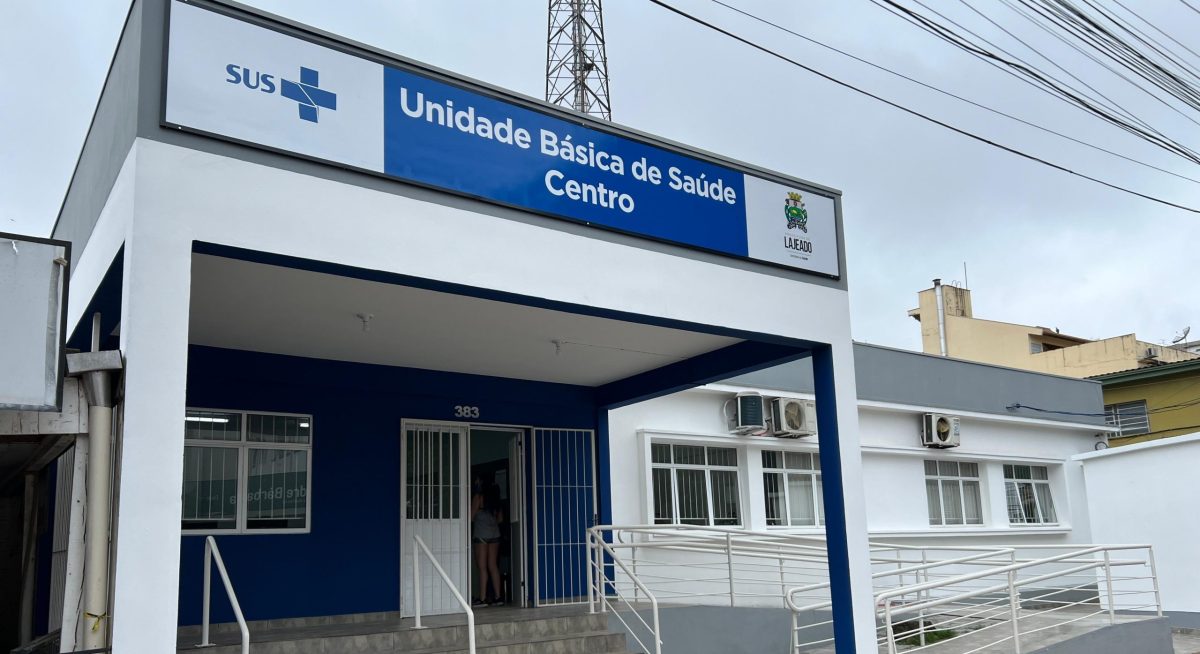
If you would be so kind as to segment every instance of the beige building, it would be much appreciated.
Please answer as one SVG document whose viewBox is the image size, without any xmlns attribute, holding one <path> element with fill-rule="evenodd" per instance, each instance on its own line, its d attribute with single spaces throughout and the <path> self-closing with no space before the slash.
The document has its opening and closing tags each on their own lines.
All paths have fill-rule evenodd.
<svg viewBox="0 0 1200 654">
<path fill-rule="evenodd" d="M 1139 340 L 1132 334 L 1094 340 L 1063 334 L 1055 329 L 980 319 L 973 317 L 970 290 L 934 281 L 934 287 L 918 292 L 919 306 L 907 313 L 921 323 L 922 348 L 925 353 L 1073 377 L 1082 378 L 1174 362 L 1200 359 L 1200 354 Z"/>
</svg>

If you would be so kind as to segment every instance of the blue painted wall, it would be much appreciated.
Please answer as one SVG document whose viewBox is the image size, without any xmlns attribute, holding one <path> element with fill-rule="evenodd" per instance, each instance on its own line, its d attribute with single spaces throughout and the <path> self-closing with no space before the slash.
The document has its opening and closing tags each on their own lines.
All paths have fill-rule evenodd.
<svg viewBox="0 0 1200 654">
<path fill-rule="evenodd" d="M 411 369 L 338 362 L 194 346 L 190 349 L 187 403 L 198 407 L 304 413 L 313 415 L 312 517 L 310 534 L 217 536 L 218 542 L 247 620 L 397 610 L 399 593 L 399 516 L 400 428 L 402 419 L 453 420 L 453 406 L 467 404 L 480 407 L 479 422 L 587 429 L 596 429 L 596 409 L 592 388 Z M 179 624 L 197 624 L 201 621 L 203 537 L 184 535 L 181 548 Z M 234 620 L 218 581 L 214 579 L 213 622 Z"/>
</svg>

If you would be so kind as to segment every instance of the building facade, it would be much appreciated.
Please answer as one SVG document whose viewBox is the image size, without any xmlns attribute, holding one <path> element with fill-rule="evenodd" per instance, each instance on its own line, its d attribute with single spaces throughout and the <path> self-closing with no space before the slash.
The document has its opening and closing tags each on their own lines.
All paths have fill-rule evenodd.
<svg viewBox="0 0 1200 654">
<path fill-rule="evenodd" d="M 1093 378 L 1103 384 L 1106 420 L 1121 431 L 1112 435 L 1113 445 L 1124 445 L 1193 433 L 1200 428 L 1200 367 L 1200 361 L 1192 360 L 1101 375 Z"/>
</svg>

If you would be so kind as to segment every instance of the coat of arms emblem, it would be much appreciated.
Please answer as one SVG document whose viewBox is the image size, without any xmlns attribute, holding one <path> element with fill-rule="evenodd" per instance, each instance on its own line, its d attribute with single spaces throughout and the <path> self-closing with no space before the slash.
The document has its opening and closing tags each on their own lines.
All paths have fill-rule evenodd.
<svg viewBox="0 0 1200 654">
<path fill-rule="evenodd" d="M 785 201 L 785 215 L 787 219 L 787 225 L 788 229 L 797 228 L 807 234 L 807 222 L 808 216 L 801 193 L 789 192 Z"/>
</svg>

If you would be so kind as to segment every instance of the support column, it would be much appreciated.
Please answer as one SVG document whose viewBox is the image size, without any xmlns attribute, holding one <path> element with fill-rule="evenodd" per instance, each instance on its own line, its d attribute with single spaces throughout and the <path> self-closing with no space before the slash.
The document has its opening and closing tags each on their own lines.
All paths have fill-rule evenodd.
<svg viewBox="0 0 1200 654">
<path fill-rule="evenodd" d="M 22 535 L 21 576 L 21 596 L 19 612 L 19 629 L 18 642 L 22 645 L 28 644 L 33 639 L 34 605 L 34 592 L 36 581 L 36 557 L 37 525 L 36 516 L 38 501 L 36 495 L 36 472 L 26 472 L 24 476 L 22 521 L 23 525 Z"/>
<path fill-rule="evenodd" d="M 874 607 L 857 414 L 857 403 L 852 344 L 847 342 L 815 348 L 812 357 L 817 411 L 819 448 L 822 474 L 835 647 L 838 654 L 876 651 Z"/>
<path fill-rule="evenodd" d="M 114 527 L 115 562 L 113 571 L 112 644 L 114 652 L 173 652 L 176 646 L 181 536 L 181 495 L 183 471 L 183 420 L 185 408 L 191 257 L 190 237 L 166 226 L 146 209 L 140 209 L 125 245 L 120 344 L 125 357 L 125 372 L 122 431 L 119 443 L 120 460 L 116 463 L 118 504 Z"/>
</svg>

